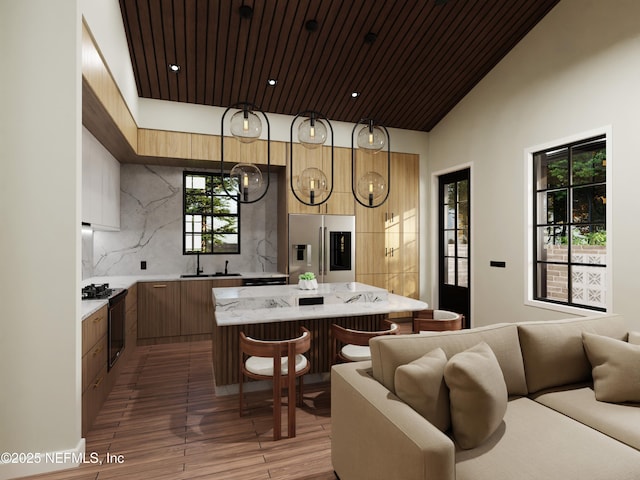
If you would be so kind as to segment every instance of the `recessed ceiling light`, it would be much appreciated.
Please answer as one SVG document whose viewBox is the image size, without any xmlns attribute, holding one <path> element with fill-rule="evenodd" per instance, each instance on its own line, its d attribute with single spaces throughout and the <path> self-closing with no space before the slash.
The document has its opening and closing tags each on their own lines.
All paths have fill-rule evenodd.
<svg viewBox="0 0 640 480">
<path fill-rule="evenodd" d="M 239 9 L 240 16 L 244 19 L 251 19 L 253 15 L 253 9 L 251 6 L 245 5 L 241 5 Z"/>
<path fill-rule="evenodd" d="M 360 92 L 356 91 L 354 91 L 351 93 L 351 97 L 354 98 L 356 98 L 360 96 Z"/>
<path fill-rule="evenodd" d="M 318 21 L 314 19 L 311 19 L 305 22 L 305 29 L 309 32 L 314 32 L 318 30 L 319 25 Z"/>
<path fill-rule="evenodd" d="M 181 68 L 180 65 L 174 63 L 170 63 L 168 66 L 169 70 L 174 73 L 178 73 L 179 72 Z"/>
<path fill-rule="evenodd" d="M 270 77 L 267 81 L 268 85 L 274 87 L 272 86 L 276 86 L 278 82 L 277 79 L 271 78 Z"/>
<path fill-rule="evenodd" d="M 367 44 L 371 44 L 375 42 L 377 38 L 377 34 L 373 32 L 368 32 L 364 37 L 364 42 Z"/>
</svg>

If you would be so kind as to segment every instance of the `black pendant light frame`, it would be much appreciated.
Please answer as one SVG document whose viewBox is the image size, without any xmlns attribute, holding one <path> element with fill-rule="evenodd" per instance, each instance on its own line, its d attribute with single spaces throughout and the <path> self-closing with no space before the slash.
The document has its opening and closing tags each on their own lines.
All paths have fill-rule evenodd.
<svg viewBox="0 0 640 480">
<path fill-rule="evenodd" d="M 367 208 L 377 208 L 385 203 L 389 196 L 391 186 L 390 163 L 391 156 L 390 153 L 390 138 L 389 133 L 386 127 L 372 119 L 364 118 L 355 124 L 352 131 L 351 144 L 352 160 L 351 158 L 352 176 L 352 192 L 355 199 L 359 204 Z M 383 129 L 386 136 L 387 146 L 387 185 L 386 194 L 384 198 L 381 202 L 375 205 L 370 205 L 361 201 L 356 191 L 356 176 L 355 167 L 356 149 L 354 143 L 354 134 L 361 124 L 370 128 L 377 127 Z"/>
<path fill-rule="evenodd" d="M 334 183 L 334 135 L 332 126 L 328 118 L 319 112 L 308 110 L 297 114 L 291 122 L 290 131 L 290 187 L 293 194 L 298 201 L 303 204 L 309 206 L 319 206 L 327 202 L 333 193 Z M 295 123 L 301 117 L 309 117 L 313 120 L 324 120 L 328 126 L 330 132 L 331 138 L 331 187 L 328 194 L 325 199 L 320 202 L 307 202 L 299 197 L 293 185 L 294 158 L 293 151 L 293 131 Z M 323 148 L 321 144 L 319 148 Z"/>
<path fill-rule="evenodd" d="M 220 169 L 220 173 L 222 180 L 222 185 L 226 195 L 237 200 L 239 203 L 248 204 L 255 203 L 261 200 L 266 194 L 270 185 L 270 124 L 268 118 L 264 112 L 253 104 L 246 102 L 239 102 L 228 107 L 224 112 L 221 119 L 221 128 L 220 135 L 221 146 Z M 267 129 L 267 178 L 266 185 L 262 194 L 257 198 L 253 200 L 243 200 L 242 196 L 240 192 L 236 195 L 228 192 L 225 185 L 224 160 L 224 122 L 226 114 L 233 109 L 240 109 L 244 112 L 259 112 L 265 120 Z M 226 176 L 230 179 L 230 174 Z"/>
</svg>

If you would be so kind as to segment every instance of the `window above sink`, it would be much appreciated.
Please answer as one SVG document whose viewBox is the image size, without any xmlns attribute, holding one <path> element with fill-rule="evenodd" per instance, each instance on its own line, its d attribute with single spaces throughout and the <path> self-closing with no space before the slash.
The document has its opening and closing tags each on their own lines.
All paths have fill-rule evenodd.
<svg viewBox="0 0 640 480">
<path fill-rule="evenodd" d="M 236 180 L 218 173 L 198 172 L 189 172 L 185 171 L 183 177 L 183 210 L 184 214 L 183 229 L 183 254 L 240 254 L 240 208 L 238 184 Z M 229 196 L 226 192 L 230 193 L 235 196 Z M 209 276 L 217 276 L 215 273 Z"/>
</svg>

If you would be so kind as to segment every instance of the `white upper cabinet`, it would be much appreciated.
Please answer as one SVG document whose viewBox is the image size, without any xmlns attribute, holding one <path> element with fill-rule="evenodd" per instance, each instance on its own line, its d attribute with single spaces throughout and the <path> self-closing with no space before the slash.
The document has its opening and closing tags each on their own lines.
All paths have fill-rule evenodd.
<svg viewBox="0 0 640 480">
<path fill-rule="evenodd" d="M 91 224 L 94 229 L 101 230 L 120 230 L 120 164 L 97 140 L 90 132 L 83 127 L 83 140 L 82 144 L 83 156 L 82 181 L 82 221 Z"/>
</svg>

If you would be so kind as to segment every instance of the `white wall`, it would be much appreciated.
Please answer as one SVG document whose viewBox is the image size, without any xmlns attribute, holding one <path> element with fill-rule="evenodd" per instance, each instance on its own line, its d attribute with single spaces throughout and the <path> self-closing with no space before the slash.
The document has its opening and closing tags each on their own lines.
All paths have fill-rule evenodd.
<svg viewBox="0 0 640 480">
<path fill-rule="evenodd" d="M 640 259 L 636 253 L 640 230 L 635 197 L 640 176 L 637 112 L 640 108 L 640 2 L 633 0 L 562 0 L 550 13 L 430 134 L 427 176 L 468 162 L 472 162 L 472 315 L 477 326 L 501 320 L 548 319 L 568 316 L 564 313 L 525 306 L 526 176 L 524 154 L 526 148 L 605 126 L 612 126 L 613 155 L 609 180 L 614 185 L 613 212 L 613 231 L 608 232 L 612 254 L 613 291 L 613 311 L 624 314 L 636 328 L 640 328 L 640 320 L 635 313 Z M 508 268 L 489 268 L 489 260 L 505 260 Z M 436 211 L 432 207 L 429 211 L 429 224 L 436 226 Z M 429 249 L 435 255 L 437 244 L 433 243 Z"/>
<path fill-rule="evenodd" d="M 0 56 L 9 69 L 3 76 L 0 92 L 0 151 L 2 156 L 0 180 L 0 216 L 2 225 L 0 257 L 0 430 L 0 452 L 55 452 L 84 450 L 81 435 L 80 231 L 81 109 L 80 36 L 80 12 L 77 0 L 52 1 L 48 0 L 3 0 L 0 4 Z M 62 467 L 62 465 L 43 462 L 39 464 L 0 464 L 0 478 L 8 478 Z"/>
</svg>

